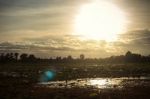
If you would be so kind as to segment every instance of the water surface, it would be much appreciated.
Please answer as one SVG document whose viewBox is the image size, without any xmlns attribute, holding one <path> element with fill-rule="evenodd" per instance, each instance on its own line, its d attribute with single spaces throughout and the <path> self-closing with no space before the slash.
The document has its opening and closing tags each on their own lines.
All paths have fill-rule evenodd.
<svg viewBox="0 0 150 99">
<path fill-rule="evenodd" d="M 63 88 L 68 87 L 66 88 L 81 87 L 90 87 L 102 89 L 111 88 L 121 88 L 127 85 L 127 84 L 130 85 L 134 86 L 137 85 L 143 85 L 141 84 L 145 85 L 150 83 L 150 77 L 137 77 L 139 78 L 135 77 L 136 78 L 130 77 L 123 77 L 119 78 L 90 78 L 78 79 L 74 80 L 62 81 L 56 81 L 42 82 L 37 84 L 40 86 L 52 88 Z"/>
</svg>

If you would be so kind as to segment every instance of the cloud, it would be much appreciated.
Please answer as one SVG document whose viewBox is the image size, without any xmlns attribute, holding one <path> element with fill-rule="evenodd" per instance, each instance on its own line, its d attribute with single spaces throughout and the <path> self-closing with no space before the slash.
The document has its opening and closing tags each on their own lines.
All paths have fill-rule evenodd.
<svg viewBox="0 0 150 99">
<path fill-rule="evenodd" d="M 40 8 L 38 7 L 52 6 L 59 5 L 57 6 L 71 5 L 75 5 L 83 2 L 87 2 L 89 0 L 81 0 L 83 1 L 79 0 L 71 0 L 73 1 L 67 0 L 1 0 L 0 3 L 1 4 L 0 8 L 3 9 L 1 8 L 5 9 L 3 8 L 7 9 L 14 8 L 38 8 L 36 7 Z"/>
<path fill-rule="evenodd" d="M 149 14 L 150 8 L 150 0 L 114 0 L 116 5 L 118 6 L 126 13 L 128 21 L 128 30 L 139 29 L 150 28 L 150 22 L 149 17 L 150 19 L 150 12 Z"/>
<path fill-rule="evenodd" d="M 0 0 L 0 34 L 7 34 L 8 36 L 12 34 L 14 30 L 19 32 L 22 31 L 32 31 L 39 32 L 43 34 L 48 32 L 51 33 L 61 33 L 65 34 L 73 32 L 73 29 L 74 19 L 81 5 L 91 1 L 93 0 Z M 116 5 L 122 8 L 122 10 L 126 12 L 129 18 L 128 22 L 129 21 L 131 21 L 128 26 L 129 29 L 138 28 L 149 28 L 150 24 L 149 20 L 150 14 L 147 12 L 149 12 L 150 2 L 149 0 L 111 0 L 113 1 L 117 1 Z M 24 32 L 20 34 L 24 35 Z"/>
<path fill-rule="evenodd" d="M 32 53 L 38 56 L 43 57 L 58 56 L 62 56 L 73 55 L 75 57 L 79 56 L 82 53 L 86 54 L 88 58 L 89 57 L 97 57 L 101 56 L 105 57 L 109 55 L 109 51 L 108 53 L 105 49 L 106 46 L 103 41 L 97 42 L 93 40 L 89 41 L 90 40 L 81 40 L 77 37 L 76 37 L 69 35 L 65 35 L 63 36 L 50 36 L 35 38 L 26 38 L 25 37 L 24 42 L 13 42 L 15 43 L 9 42 L 2 42 L 0 45 L 0 51 L 3 52 L 14 52 L 16 51 L 22 53 Z"/>
<path fill-rule="evenodd" d="M 144 30 L 138 30 L 130 31 L 121 35 L 120 36 L 120 40 L 117 42 L 112 43 L 115 45 L 113 46 L 119 47 L 123 50 L 126 51 L 130 50 L 131 51 L 139 53 L 146 55 L 149 55 L 150 53 L 149 48 L 150 50 L 150 31 L 146 29 Z"/>
<path fill-rule="evenodd" d="M 49 55 L 53 54 L 54 56 L 57 55 L 65 55 L 69 54 L 76 55 L 81 53 L 85 53 L 89 56 L 96 55 L 96 57 L 104 57 L 112 55 L 116 55 L 123 54 L 127 51 L 129 50 L 135 52 L 144 54 L 148 54 L 150 53 L 149 48 L 150 50 L 149 44 L 150 46 L 150 31 L 148 30 L 133 30 L 135 31 L 130 31 L 126 33 L 120 35 L 119 40 L 115 42 L 109 42 L 109 43 L 105 41 L 86 40 L 81 40 L 78 36 L 68 35 L 54 35 L 40 36 L 35 38 L 31 37 L 24 38 L 21 42 L 14 43 L 10 42 L 2 42 L 0 45 L 0 49 L 7 50 L 16 50 L 21 52 L 38 53 L 42 55 L 43 51 L 45 53 L 50 53 L 47 55 Z"/>
<path fill-rule="evenodd" d="M 130 22 L 128 26 L 129 30 L 133 30 L 123 34 L 119 36 L 119 41 L 109 43 L 105 41 L 85 40 L 79 39 L 79 36 L 71 36 L 75 16 L 78 12 L 80 5 L 81 5 L 93 0 L 0 0 L 0 52 L 18 52 L 23 53 L 21 52 L 33 53 L 41 57 L 56 56 L 58 55 L 63 56 L 70 54 L 74 56 L 78 56 L 79 54 L 83 53 L 87 55 L 87 57 L 106 57 L 106 56 L 123 54 L 129 50 L 140 53 L 145 54 L 150 54 L 149 48 L 150 42 L 150 31 L 141 29 L 141 28 L 145 28 L 149 29 L 150 27 L 149 17 L 150 17 L 149 11 L 150 7 L 150 0 L 111 0 L 118 6 L 127 13 L 128 17 Z M 140 30 L 134 30 L 138 28 Z"/>
<path fill-rule="evenodd" d="M 150 43 L 149 39 L 150 41 L 150 31 L 147 29 L 144 30 L 138 30 L 130 31 L 126 33 L 121 35 L 120 39 L 124 39 L 123 40 L 128 42 L 131 43 L 139 43 L 137 44 L 141 43 L 143 44 L 146 43 Z"/>
<path fill-rule="evenodd" d="M 4 33 L 9 35 L 11 33 L 9 32 L 18 31 L 42 31 L 43 33 L 49 31 L 49 33 L 65 33 L 70 32 L 71 28 L 73 24 L 74 16 L 76 15 L 79 5 L 80 5 L 84 2 L 87 2 L 88 0 L 65 0 L 1 0 L 0 3 L 0 34 Z"/>
<path fill-rule="evenodd" d="M 59 56 L 63 56 L 72 55 L 75 57 L 79 56 L 82 52 L 83 53 L 88 57 L 107 57 L 113 55 L 118 55 L 126 53 L 129 50 L 133 52 L 140 53 L 146 55 L 150 54 L 149 48 L 150 42 L 150 31 L 148 30 L 137 30 L 133 31 L 130 31 L 121 35 L 119 40 L 115 42 L 98 41 L 92 40 L 81 40 L 78 36 L 68 35 L 58 35 L 60 36 L 52 35 L 34 38 L 24 38 L 22 42 L 4 42 L 0 43 L 0 50 L 1 52 L 16 51 L 22 53 L 32 53 L 40 57 Z"/>
</svg>

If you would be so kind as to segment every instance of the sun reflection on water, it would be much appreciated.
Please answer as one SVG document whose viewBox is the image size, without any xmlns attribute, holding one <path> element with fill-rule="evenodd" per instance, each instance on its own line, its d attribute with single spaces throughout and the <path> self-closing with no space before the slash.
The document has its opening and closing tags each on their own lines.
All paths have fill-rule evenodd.
<svg viewBox="0 0 150 99">
<path fill-rule="evenodd" d="M 90 80 L 91 85 L 103 85 L 107 84 L 107 83 L 106 79 L 102 79 L 100 80 Z"/>
<path fill-rule="evenodd" d="M 125 80 L 125 78 L 86 78 L 88 79 L 84 79 L 68 80 L 67 82 L 67 86 L 68 88 L 77 87 L 92 87 L 101 89 L 110 88 L 122 88 L 121 82 Z M 51 88 L 64 88 L 66 86 L 66 82 L 64 81 L 50 81 L 46 82 L 40 82 L 40 84 L 45 85 L 46 85 Z"/>
<path fill-rule="evenodd" d="M 118 86 L 121 82 L 121 80 L 115 79 L 111 80 L 113 79 L 92 79 L 94 80 L 90 80 L 89 83 L 90 85 L 98 88 L 108 88 Z"/>
</svg>

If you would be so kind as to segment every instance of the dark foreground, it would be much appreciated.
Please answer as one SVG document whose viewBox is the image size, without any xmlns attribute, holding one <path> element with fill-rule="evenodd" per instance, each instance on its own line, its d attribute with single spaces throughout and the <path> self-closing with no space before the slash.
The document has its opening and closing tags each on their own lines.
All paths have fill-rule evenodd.
<svg viewBox="0 0 150 99">
<path fill-rule="evenodd" d="M 144 76 L 149 77 L 150 75 L 150 64 L 134 64 L 128 65 L 130 64 L 120 65 L 105 65 L 99 66 L 93 67 L 95 66 L 84 67 L 79 65 L 78 67 L 72 66 L 74 67 L 68 66 L 64 67 L 60 65 L 56 66 L 42 65 L 37 64 L 39 66 L 24 64 L 28 66 L 25 66 L 21 64 L 8 64 L 4 65 L 0 65 L 0 99 L 150 99 L 150 80 L 141 80 L 131 81 L 131 83 L 124 83 L 123 87 L 118 89 L 115 85 L 114 88 L 107 88 L 101 89 L 90 86 L 86 87 L 57 88 L 51 88 L 44 86 L 38 86 L 37 83 L 39 82 L 39 78 L 43 71 L 53 69 L 60 70 L 56 75 L 54 80 L 58 80 L 73 79 L 81 78 L 108 77 L 137 77 Z M 132 83 L 137 82 L 136 85 Z"/>
<path fill-rule="evenodd" d="M 149 80 L 144 83 L 146 81 L 142 80 L 142 82 L 140 79 L 135 82 L 138 84 L 132 85 L 132 83 L 125 83 L 124 81 L 124 86 L 121 88 L 117 88 L 115 85 L 114 88 L 103 89 L 99 89 L 94 87 L 83 87 L 61 88 L 51 88 L 43 86 L 38 86 L 37 84 L 33 83 L 32 84 L 20 79 L 8 78 L 4 80 L 4 78 L 0 83 L 0 99 L 150 99 L 150 85 Z"/>
</svg>

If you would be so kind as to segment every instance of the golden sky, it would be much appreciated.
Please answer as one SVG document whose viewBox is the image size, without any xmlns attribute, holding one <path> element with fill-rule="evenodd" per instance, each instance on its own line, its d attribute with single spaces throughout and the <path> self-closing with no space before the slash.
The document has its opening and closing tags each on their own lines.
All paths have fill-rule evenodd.
<svg viewBox="0 0 150 99">
<path fill-rule="evenodd" d="M 62 56 L 71 55 L 77 57 L 82 53 L 89 57 L 107 57 L 107 56 L 123 54 L 129 50 L 146 55 L 150 53 L 149 49 L 150 39 L 150 9 L 150 0 L 0 0 L 0 52 L 17 52 L 24 53 L 22 52 L 31 53 L 41 57 L 58 56 Z M 126 29 L 117 34 L 115 31 L 119 32 L 122 27 Z M 117 36 L 117 40 L 112 40 L 112 36 Z M 75 31 L 75 25 L 76 23 L 79 30 Z M 102 2 L 106 1 L 106 5 Z M 80 20 L 77 23 L 76 20 Z M 80 10 L 84 9 L 84 11 Z"/>
</svg>

